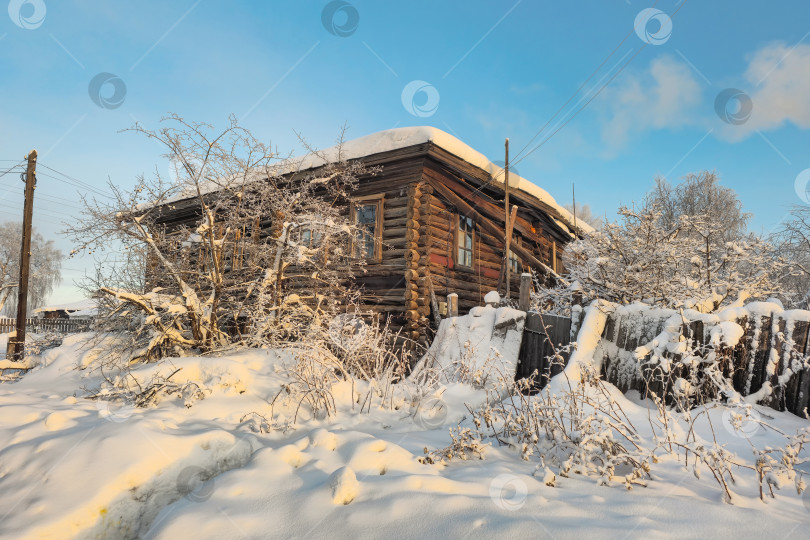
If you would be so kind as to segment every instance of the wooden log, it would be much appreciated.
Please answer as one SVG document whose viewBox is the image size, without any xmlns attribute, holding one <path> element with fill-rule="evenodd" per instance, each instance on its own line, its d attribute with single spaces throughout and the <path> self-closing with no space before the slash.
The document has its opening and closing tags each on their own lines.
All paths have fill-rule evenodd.
<svg viewBox="0 0 810 540">
<path fill-rule="evenodd" d="M 803 418 L 808 418 L 808 408 L 810 408 L 810 367 L 805 367 L 800 371 L 801 375 L 797 387 L 797 395 L 794 407 L 792 412 Z M 804 357 L 810 356 L 810 335 L 805 335 Z M 798 349 L 798 354 L 802 355 L 802 350 Z"/>
<path fill-rule="evenodd" d="M 397 227 L 384 227 L 383 232 L 383 239 L 392 238 L 404 238 L 407 232 L 407 227 L 403 226 Z"/>
<path fill-rule="evenodd" d="M 801 416 L 802 409 L 798 407 L 800 399 L 800 393 L 799 389 L 803 371 L 806 370 L 801 361 L 804 355 L 804 351 L 807 346 L 808 331 L 810 330 L 810 324 L 805 321 L 796 321 L 794 325 L 792 337 L 790 336 L 793 346 L 790 351 L 787 351 L 789 365 L 785 367 L 791 368 L 792 374 L 785 386 L 785 393 L 786 409 L 796 415 Z"/>
<path fill-rule="evenodd" d="M 449 317 L 458 317 L 458 293 L 452 293 L 447 296 L 448 314 Z"/>
<path fill-rule="evenodd" d="M 785 411 L 784 386 L 780 384 L 780 377 L 783 373 L 786 366 L 784 360 L 786 320 L 782 318 L 774 315 L 771 344 L 770 342 L 771 356 L 775 351 L 777 357 L 776 362 L 772 362 L 770 357 L 768 360 L 769 368 L 774 371 L 770 376 L 770 381 L 772 390 L 772 394 L 767 401 L 768 406 L 777 410 Z"/>
<path fill-rule="evenodd" d="M 480 284 L 476 281 L 467 281 L 445 277 L 436 281 L 440 287 L 455 291 L 472 301 L 477 303 L 482 294 L 494 289 L 497 284 L 497 279 L 482 279 Z"/>
<path fill-rule="evenodd" d="M 367 311 L 373 313 L 387 314 L 388 313 L 405 313 L 406 311 L 404 304 L 400 302 L 399 304 L 380 305 L 362 304 L 361 307 L 361 311 Z"/>
<path fill-rule="evenodd" d="M 768 316 L 759 317 L 760 326 L 760 337 L 759 342 L 754 345 L 756 349 L 751 380 L 750 393 L 754 393 L 760 389 L 767 376 L 766 374 L 770 355 L 771 334 L 772 324 L 772 317 Z"/>
<path fill-rule="evenodd" d="M 532 284 L 531 274 L 524 273 L 520 275 L 519 298 L 519 309 L 523 311 L 528 311 L 530 304 L 530 296 Z"/>
<path fill-rule="evenodd" d="M 396 208 L 390 208 L 386 205 L 383 212 L 383 217 L 385 222 L 395 219 L 400 218 L 406 218 L 408 213 L 407 206 Z"/>
</svg>

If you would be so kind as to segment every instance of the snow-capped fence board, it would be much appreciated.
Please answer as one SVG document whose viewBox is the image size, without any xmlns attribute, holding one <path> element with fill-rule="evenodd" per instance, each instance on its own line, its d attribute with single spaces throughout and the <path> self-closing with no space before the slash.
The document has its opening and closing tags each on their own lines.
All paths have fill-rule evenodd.
<svg viewBox="0 0 810 540">
<path fill-rule="evenodd" d="M 678 331 L 669 326 L 670 341 L 664 355 L 672 361 L 668 369 L 651 360 L 650 347 L 667 345 L 665 336 L 667 323 L 677 312 L 670 310 L 631 306 L 608 316 L 595 359 L 601 367 L 602 377 L 624 391 L 637 390 L 644 396 L 653 392 L 672 400 L 672 389 L 679 377 L 688 378 L 690 368 L 678 364 L 682 351 L 673 345 L 685 342 L 699 350 L 715 352 L 723 374 L 731 380 L 735 390 L 752 401 L 804 417 L 810 404 L 810 312 L 798 310 L 785 311 L 773 304 L 757 303 L 754 309 L 739 308 L 726 314 L 712 315 L 689 313 Z M 739 338 L 729 344 L 722 341 L 726 323 L 738 328 Z M 637 358 L 639 352 L 645 356 Z"/>
<path fill-rule="evenodd" d="M 804 370 L 792 375 L 786 386 L 786 398 L 788 410 L 794 410 L 800 406 L 802 396 L 807 396 L 810 392 L 810 370 Z M 799 338 L 794 344 L 795 350 L 799 351 L 803 351 L 805 356 L 810 356 L 810 322 L 806 321 L 797 321 L 794 328 L 794 339 Z"/>
<path fill-rule="evenodd" d="M 73 333 L 90 330 L 90 321 L 86 320 L 66 319 L 50 319 L 30 318 L 26 320 L 26 330 L 32 332 L 45 332 L 50 331 L 62 333 Z M 16 319 L 4 318 L 0 320 L 0 333 L 6 333 L 14 331 L 16 327 Z"/>
<path fill-rule="evenodd" d="M 572 318 L 546 314 L 528 312 L 522 339 L 515 379 L 531 378 L 536 370 L 533 387 L 542 389 L 552 377 L 561 372 L 565 363 L 553 362 L 548 358 L 554 355 L 555 348 L 563 357 L 566 363 L 569 355 L 559 349 L 570 343 Z"/>
</svg>

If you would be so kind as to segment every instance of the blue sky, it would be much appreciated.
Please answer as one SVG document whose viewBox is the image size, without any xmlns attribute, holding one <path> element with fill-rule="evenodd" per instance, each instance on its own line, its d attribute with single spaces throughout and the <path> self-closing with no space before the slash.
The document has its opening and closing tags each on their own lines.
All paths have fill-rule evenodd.
<svg viewBox="0 0 810 540">
<path fill-rule="evenodd" d="M 737 190 L 758 231 L 767 232 L 777 225 L 790 205 L 801 203 L 794 181 L 810 164 L 810 5 L 806 0 L 759 1 L 633 0 L 411 1 L 355 0 L 336 5 L 326 1 L 124 0 L 6 0 L 9 14 L 0 9 L 0 159 L 17 160 L 36 147 L 42 164 L 101 189 L 108 178 L 120 186 L 132 185 L 137 174 L 169 170 L 161 148 L 133 134 L 117 133 L 135 122 L 154 128 L 167 112 L 220 125 L 233 113 L 260 138 L 284 151 L 298 150 L 296 130 L 317 146 L 331 146 L 345 122 L 352 138 L 397 126 L 432 125 L 453 134 L 492 159 L 503 159 L 503 139 L 510 136 L 514 156 L 584 82 L 583 88 L 537 141 L 541 141 L 593 96 L 592 100 L 542 146 L 515 165 L 520 174 L 546 189 L 562 203 L 570 202 L 573 182 L 579 203 L 589 203 L 595 213 L 613 216 L 618 205 L 640 199 L 658 174 L 674 181 L 691 170 L 716 169 L 724 184 Z M 72 246 L 58 235 L 61 221 L 77 218 L 78 195 L 74 186 L 40 175 L 34 226 L 68 253 Z M 0 220 L 18 219 L 22 211 L 22 184 L 14 173 L 0 177 Z M 65 261 L 64 283 L 52 301 L 67 301 L 77 296 L 72 283 L 92 262 L 82 258 Z M 89 86 L 98 73 L 111 73 L 126 85 L 116 97 L 112 82 L 101 86 L 101 99 L 90 99 Z M 716 96 L 729 87 L 742 91 L 742 97 L 730 99 L 717 112 Z M 422 92 L 402 94 L 413 80 Z"/>
</svg>

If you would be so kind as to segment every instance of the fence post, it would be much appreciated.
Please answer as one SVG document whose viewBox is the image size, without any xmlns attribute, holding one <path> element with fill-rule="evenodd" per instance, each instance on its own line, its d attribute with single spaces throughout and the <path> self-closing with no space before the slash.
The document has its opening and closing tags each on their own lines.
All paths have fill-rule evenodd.
<svg viewBox="0 0 810 540">
<path fill-rule="evenodd" d="M 520 277 L 519 302 L 519 309 L 523 311 L 528 311 L 530 306 L 531 279 L 531 275 L 528 273 L 522 273 Z"/>
<path fill-rule="evenodd" d="M 452 293 L 447 296 L 448 312 L 448 317 L 458 317 L 458 293 Z"/>
</svg>

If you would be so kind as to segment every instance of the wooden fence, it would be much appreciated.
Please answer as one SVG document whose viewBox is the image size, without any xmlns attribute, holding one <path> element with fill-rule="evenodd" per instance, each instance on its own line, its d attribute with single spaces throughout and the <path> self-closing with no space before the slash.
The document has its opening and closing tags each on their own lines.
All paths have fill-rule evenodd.
<svg viewBox="0 0 810 540">
<path fill-rule="evenodd" d="M 91 321 L 87 320 L 58 318 L 52 319 L 28 318 L 26 321 L 26 331 L 41 333 L 51 331 L 65 334 L 86 331 L 90 329 Z M 6 333 L 14 331 L 16 327 L 16 319 L 0 318 L 0 333 Z"/>
<path fill-rule="evenodd" d="M 572 322 L 571 318 L 528 311 L 523 333 L 516 372 L 516 380 L 532 377 L 533 373 L 537 371 L 533 381 L 533 390 L 542 389 L 552 377 L 561 372 L 569 356 L 567 352 L 562 352 L 561 348 L 570 343 Z M 554 362 L 548 357 L 553 357 L 555 349 L 564 357 L 562 362 Z"/>
<path fill-rule="evenodd" d="M 745 396 L 756 394 L 768 383 L 772 389 L 761 393 L 760 403 L 781 411 L 786 410 L 805 418 L 810 404 L 810 364 L 807 359 L 810 354 L 810 314 L 787 317 L 780 313 L 765 315 L 752 313 L 735 321 L 744 329 L 744 334 L 735 347 L 712 348 L 709 342 L 713 325 L 695 321 L 682 325 L 681 334 L 696 346 L 716 351 L 724 375 L 731 380 L 736 391 Z M 677 367 L 666 373 L 657 365 L 650 364 L 644 359 L 638 361 L 633 354 L 636 348 L 652 341 L 663 330 L 668 314 L 659 314 L 650 318 L 609 315 L 597 353 L 601 355 L 602 377 L 623 391 L 638 390 L 643 397 L 652 392 L 671 400 L 673 386 L 677 378 L 688 374 L 685 368 Z M 678 360 L 678 355 L 671 355 L 673 360 Z"/>
</svg>

